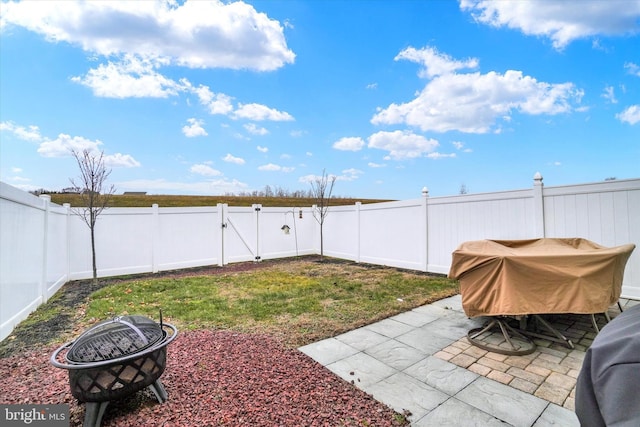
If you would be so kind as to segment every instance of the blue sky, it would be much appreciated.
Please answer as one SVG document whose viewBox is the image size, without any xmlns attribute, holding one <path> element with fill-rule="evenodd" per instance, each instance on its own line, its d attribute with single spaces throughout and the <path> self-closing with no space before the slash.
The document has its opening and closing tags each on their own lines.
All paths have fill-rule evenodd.
<svg viewBox="0 0 640 427">
<path fill-rule="evenodd" d="M 266 185 L 292 191 L 310 189 L 309 181 L 324 171 L 337 177 L 334 195 L 364 198 L 417 199 L 425 185 L 433 196 L 456 195 L 464 185 L 470 194 L 532 187 L 534 173 L 540 172 L 548 186 L 640 177 L 640 0 L 570 1 L 381 1 L 266 1 L 232 2 L 202 1 L 84 2 L 1 2 L 0 12 L 0 180 L 26 190 L 60 190 L 79 174 L 70 149 L 103 151 L 117 192 L 146 191 L 151 194 L 215 195 L 263 190 Z"/>
</svg>

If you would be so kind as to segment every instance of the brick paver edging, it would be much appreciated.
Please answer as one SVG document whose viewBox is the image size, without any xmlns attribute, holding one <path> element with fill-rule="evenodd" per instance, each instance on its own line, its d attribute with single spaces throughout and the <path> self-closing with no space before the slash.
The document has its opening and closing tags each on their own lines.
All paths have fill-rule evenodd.
<svg viewBox="0 0 640 427">
<path fill-rule="evenodd" d="M 586 315 L 555 315 L 547 318 L 553 326 L 574 343 L 574 349 L 552 341 L 541 339 L 534 339 L 537 347 L 532 354 L 521 356 L 510 356 L 487 351 L 474 346 L 464 337 L 439 351 L 434 356 L 486 377 L 541 398 L 571 410 L 575 410 L 575 386 L 586 352 L 596 335 L 590 317 Z M 612 318 L 620 313 L 616 305 L 609 310 L 609 314 Z M 623 300 L 623 307 L 629 307 L 640 302 Z M 598 326 L 603 326 L 605 322 L 604 316 L 598 316 Z"/>
</svg>

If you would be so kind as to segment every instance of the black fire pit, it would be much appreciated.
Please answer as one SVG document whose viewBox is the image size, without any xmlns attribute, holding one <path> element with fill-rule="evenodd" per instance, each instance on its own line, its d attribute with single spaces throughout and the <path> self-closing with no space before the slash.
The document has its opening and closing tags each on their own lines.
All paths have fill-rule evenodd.
<svg viewBox="0 0 640 427">
<path fill-rule="evenodd" d="M 75 340 L 63 345 L 52 354 L 50 362 L 56 367 L 68 370 L 70 386 L 73 396 L 86 404 L 84 427 L 100 426 L 103 415 L 110 401 L 129 396 L 147 387 L 152 391 L 160 403 L 165 402 L 168 397 L 160 378 L 166 367 L 167 345 L 177 337 L 177 327 L 163 322 L 160 314 L 160 324 L 144 316 L 123 316 L 102 322 L 90 328 Z M 170 330 L 170 336 L 165 328 Z"/>
</svg>

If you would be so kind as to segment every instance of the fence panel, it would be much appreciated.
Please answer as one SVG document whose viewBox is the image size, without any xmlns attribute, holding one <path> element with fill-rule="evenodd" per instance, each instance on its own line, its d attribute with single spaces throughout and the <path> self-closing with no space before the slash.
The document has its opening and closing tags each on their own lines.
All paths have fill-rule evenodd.
<svg viewBox="0 0 640 427">
<path fill-rule="evenodd" d="M 218 243 L 222 237 L 222 231 L 218 216 L 219 209 L 214 207 L 172 208 L 158 208 L 154 204 L 154 208 L 157 213 L 157 224 L 154 225 L 153 236 L 154 271 L 160 271 L 219 264 L 221 260 L 221 247 Z"/>
<path fill-rule="evenodd" d="M 0 227 L 1 245 L 0 252 L 0 339 L 4 339 L 18 323 L 24 319 L 43 302 L 42 287 L 42 282 L 44 275 L 44 249 L 43 244 L 45 237 L 45 201 L 0 182 Z"/>
<path fill-rule="evenodd" d="M 491 239 L 525 239 L 539 237 L 535 235 L 534 218 L 532 214 L 534 207 L 532 190 L 513 191 L 487 194 L 465 195 L 435 198 L 428 198 L 428 270 L 434 272 L 445 274 L 449 271 L 452 252 L 463 242 L 472 240 Z"/>
<path fill-rule="evenodd" d="M 361 206 L 359 223 L 360 231 L 360 261 L 370 263 L 417 270 L 424 270 L 425 241 L 423 233 L 419 232 L 423 220 L 422 199 L 408 200 L 410 201 L 380 203 Z"/>
<path fill-rule="evenodd" d="M 623 180 L 600 183 L 553 187 L 544 190 L 545 231 L 546 237 L 582 237 L 608 247 L 632 243 L 638 246 L 627 263 L 624 279 L 623 296 L 635 298 L 640 298 L 640 180 Z"/>
<path fill-rule="evenodd" d="M 69 266 L 68 229 L 69 213 L 68 208 L 46 203 L 49 205 L 48 210 L 48 219 L 46 233 L 46 252 L 45 285 L 46 291 L 44 297 L 47 299 L 54 295 L 68 280 L 69 274 Z"/>
<path fill-rule="evenodd" d="M 359 261 L 359 234 L 358 213 L 357 206 L 352 205 L 350 206 L 343 206 L 329 207 L 325 216 L 323 228 L 323 249 L 324 255 L 344 259 L 355 261 Z M 318 225 L 318 238 L 321 229 Z M 320 251 L 319 242 L 316 250 Z"/>
<path fill-rule="evenodd" d="M 259 256 L 263 259 L 272 259 L 316 254 L 313 230 L 315 221 L 312 216 L 310 209 L 271 207 L 261 207 L 259 214 Z"/>
<path fill-rule="evenodd" d="M 98 277 L 103 277 L 148 272 L 152 271 L 152 208 L 110 208 L 104 210 L 99 216 L 96 222 L 95 231 L 96 260 Z M 92 269 L 90 229 L 78 215 L 72 214 L 70 224 L 71 228 L 70 255 L 72 262 L 72 279 L 84 279 L 92 277 Z"/>
</svg>

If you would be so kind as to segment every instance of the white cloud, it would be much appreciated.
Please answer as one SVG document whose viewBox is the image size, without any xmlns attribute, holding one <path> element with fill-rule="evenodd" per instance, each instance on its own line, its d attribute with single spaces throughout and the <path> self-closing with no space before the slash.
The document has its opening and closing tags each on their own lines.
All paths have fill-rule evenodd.
<svg viewBox="0 0 640 427">
<path fill-rule="evenodd" d="M 371 83 L 366 85 L 366 89 L 377 89 L 378 87 L 378 83 Z"/>
<path fill-rule="evenodd" d="M 309 174 L 310 175 L 301 176 L 298 180 L 299 182 L 304 183 L 314 183 L 323 178 L 323 177 L 319 175 Z M 334 178 L 335 177 L 337 181 L 338 176 L 333 174 L 327 174 L 326 177 L 330 180 Z"/>
<path fill-rule="evenodd" d="M 294 119 L 289 113 L 280 111 L 257 103 L 252 103 L 250 104 L 239 104 L 239 106 L 233 114 L 235 118 L 241 118 L 256 121 L 262 121 L 266 120 L 275 121 L 293 121 Z"/>
<path fill-rule="evenodd" d="M 268 164 L 259 166 L 257 170 L 263 171 L 267 171 L 272 172 L 276 171 L 288 173 L 293 171 L 296 168 L 290 167 L 285 167 L 271 163 Z"/>
<path fill-rule="evenodd" d="M 237 133 L 233 133 L 233 137 L 240 140 L 244 140 L 249 141 L 251 138 L 239 132 L 235 132 Z"/>
<path fill-rule="evenodd" d="M 266 128 L 257 126 L 253 123 L 248 123 L 244 125 L 244 128 L 250 133 L 256 135 L 265 135 L 269 133 L 269 132 Z"/>
<path fill-rule="evenodd" d="M 336 176 L 336 181 L 353 181 L 359 178 L 364 172 L 360 170 L 353 168 L 349 168 L 351 169 L 347 169 L 343 170 L 341 175 Z"/>
<path fill-rule="evenodd" d="M 624 64 L 624 68 L 626 69 L 628 73 L 635 76 L 640 77 L 640 66 L 634 63 L 630 62 Z"/>
<path fill-rule="evenodd" d="M 40 189 L 43 187 L 31 184 L 30 185 L 31 179 L 26 178 L 17 176 L 13 176 L 11 177 L 7 177 L 5 180 L 13 186 L 21 190 L 26 192 L 35 191 Z"/>
<path fill-rule="evenodd" d="M 374 168 L 379 168 L 386 167 L 386 164 L 378 164 L 373 162 L 369 162 L 368 165 L 369 167 Z"/>
<path fill-rule="evenodd" d="M 338 150 L 345 151 L 359 151 L 365 146 L 365 142 L 362 138 L 358 137 L 344 137 L 337 141 L 333 144 L 333 148 Z"/>
<path fill-rule="evenodd" d="M 235 157 L 229 153 L 222 159 L 226 162 L 240 165 L 241 165 L 245 164 L 245 160 L 241 158 L 237 157 Z"/>
<path fill-rule="evenodd" d="M 457 141 L 453 141 L 452 144 L 458 150 L 468 153 L 472 152 L 472 149 L 466 148 L 464 148 L 465 146 L 463 142 Z"/>
<path fill-rule="evenodd" d="M 156 71 L 163 63 L 156 58 L 139 59 L 131 55 L 127 55 L 119 62 L 110 62 L 106 65 L 102 64 L 95 69 L 90 70 L 85 76 L 72 77 L 72 81 L 79 83 L 92 89 L 95 96 L 115 98 L 141 97 L 164 98 L 186 92 L 195 94 L 200 102 L 211 115 L 225 115 L 235 119 L 241 118 L 259 121 L 267 120 L 276 121 L 290 121 L 295 119 L 289 114 L 260 104 L 238 104 L 238 108 L 234 111 L 233 97 L 225 94 L 212 92 L 208 86 L 203 85 L 195 86 L 186 78 L 182 78 L 177 82 L 163 76 Z M 189 118 L 190 126 L 183 127 L 183 132 L 187 137 L 204 136 L 208 134 L 201 126 L 202 120 L 197 127 Z M 267 129 L 248 123 L 244 128 L 249 132 L 256 135 L 264 135 L 269 133 Z"/>
<path fill-rule="evenodd" d="M 61 133 L 56 139 L 51 140 L 41 135 L 38 126 L 30 126 L 26 128 L 23 126 L 19 126 L 11 122 L 0 122 L 0 131 L 7 131 L 12 133 L 21 139 L 29 141 L 40 142 L 37 152 L 43 157 L 68 157 L 72 155 L 72 151 L 81 152 L 85 150 L 96 153 L 102 150 L 102 141 L 97 140 L 93 141 L 81 136 L 72 136 Z M 105 154 L 103 159 L 106 167 L 124 167 L 128 168 L 135 167 L 139 167 L 140 163 L 129 154 L 115 153 L 117 154 Z"/>
<path fill-rule="evenodd" d="M 50 42 L 65 42 L 80 48 L 97 58 L 108 58 L 108 62 L 100 64 L 83 75 L 72 77 L 72 81 L 89 87 L 96 96 L 116 98 L 141 97 L 166 98 L 187 90 L 194 91 L 211 114 L 228 114 L 233 111 L 229 95 L 212 93 L 205 87 L 194 89 L 186 79 L 177 82 L 161 74 L 161 67 L 178 66 L 193 68 L 224 68 L 269 71 L 294 62 L 295 54 L 287 47 L 281 24 L 256 10 L 253 6 L 240 1 L 227 4 L 221 1 L 187 1 L 181 4 L 175 1 L 75 2 L 51 0 L 43 3 L 21 2 L 3 2 L 0 27 L 3 31 L 11 26 L 22 27 L 41 35 Z"/>
<path fill-rule="evenodd" d="M 485 74 L 477 72 L 462 74 L 447 74 L 439 75 L 429 81 L 415 99 L 403 104 L 393 103 L 384 109 L 379 109 L 371 120 L 372 124 L 404 124 L 417 127 L 424 131 L 445 132 L 455 130 L 468 133 L 500 132 L 495 126 L 498 120 L 508 120 L 514 111 L 530 115 L 567 113 L 574 109 L 572 102 L 580 103 L 584 91 L 576 89 L 572 83 L 561 83 L 555 84 L 538 81 L 532 77 L 523 75 L 521 71 L 508 70 L 503 74 L 492 72 Z"/>
<path fill-rule="evenodd" d="M 97 152 L 101 150 L 100 146 L 104 144 L 98 140 L 93 141 L 85 138 L 77 136 L 72 137 L 69 135 L 63 134 L 59 134 L 55 140 L 46 140 L 41 143 L 37 151 L 42 157 L 67 157 L 72 155 L 71 152 L 74 151 L 81 152 L 88 149 L 91 152 Z"/>
<path fill-rule="evenodd" d="M 192 166 L 191 165 L 190 172 L 191 172 L 195 174 L 206 176 L 221 176 L 222 174 L 223 173 L 218 170 L 214 169 L 208 165 L 204 164 L 196 164 Z"/>
<path fill-rule="evenodd" d="M 110 61 L 106 64 L 101 64 L 96 68 L 92 69 L 84 76 L 71 77 L 71 80 L 90 88 L 96 96 L 112 98 L 144 97 L 161 98 L 177 95 L 184 88 L 180 84 L 160 74 L 155 70 L 162 64 L 158 60 L 149 58 L 141 59 L 131 55 L 126 55 L 122 60 L 115 62 Z"/>
<path fill-rule="evenodd" d="M 343 170 L 341 175 L 327 174 L 326 177 L 330 180 L 334 178 L 338 181 L 353 181 L 359 178 L 364 172 L 360 170 L 353 168 Z M 298 181 L 302 183 L 315 183 L 324 178 L 320 175 L 310 174 L 299 177 Z"/>
<path fill-rule="evenodd" d="M 464 11 L 470 11 L 476 21 L 496 27 L 504 26 L 522 31 L 526 35 L 544 36 L 550 38 L 555 49 L 562 49 L 574 40 L 599 35 L 620 35 L 636 33 L 640 31 L 640 2 L 623 0 L 591 1 L 580 2 L 579 8 L 574 2 L 559 0 L 499 1 L 479 0 L 460 0 L 460 8 Z"/>
<path fill-rule="evenodd" d="M 256 146 L 257 150 L 263 153 L 265 153 L 269 151 L 268 147 Z"/>
<path fill-rule="evenodd" d="M 298 138 L 303 136 L 307 134 L 307 132 L 302 130 L 292 130 L 290 133 L 291 136 L 295 138 Z"/>
<path fill-rule="evenodd" d="M 245 119 L 257 121 L 291 121 L 295 119 L 289 114 L 257 103 L 243 104 L 239 103 L 237 109 L 234 109 L 233 101 L 234 97 L 221 93 L 213 93 L 208 86 L 202 85 L 195 87 L 186 79 L 180 79 L 180 86 L 184 91 L 188 91 L 195 94 L 198 98 L 201 104 L 207 108 L 210 114 L 214 115 L 219 114 L 228 116 L 234 119 Z M 249 132 L 256 135 L 265 135 L 269 133 L 267 129 L 259 127 L 252 123 L 245 124 L 245 129 Z"/>
<path fill-rule="evenodd" d="M 11 25 L 20 26 L 42 35 L 50 42 L 66 42 L 80 47 L 87 52 L 108 57 L 130 54 L 143 58 L 160 58 L 173 64 L 193 68 L 215 68 L 252 69 L 262 71 L 274 70 L 294 61 L 295 55 L 287 46 L 281 24 L 264 13 L 257 12 L 254 7 L 241 1 L 230 3 L 215 1 L 188 1 L 181 4 L 174 1 L 120 1 L 112 2 L 96 1 L 80 2 L 58 1 L 34 2 L 3 2 L 0 25 L 3 29 Z"/>
<path fill-rule="evenodd" d="M 368 147 L 388 151 L 389 155 L 384 158 L 386 159 L 401 160 L 421 157 L 434 151 L 439 145 L 438 141 L 432 139 L 428 139 L 423 136 L 415 134 L 409 131 L 401 131 L 397 130 L 392 132 L 381 131 L 374 134 L 369 137 Z"/>
<path fill-rule="evenodd" d="M 201 104 L 207 108 L 210 114 L 214 115 L 219 114 L 226 115 L 232 112 L 233 110 L 232 100 L 233 98 L 225 94 L 212 92 L 208 86 L 201 85 L 197 87 L 193 87 L 187 79 L 182 79 L 181 82 L 185 88 L 196 94 Z"/>
<path fill-rule="evenodd" d="M 226 115 L 234 119 L 245 119 L 257 121 L 291 121 L 295 119 L 288 113 L 279 111 L 270 107 L 256 103 L 244 104 L 239 103 L 236 110 L 232 102 L 233 97 L 227 95 L 222 93 L 214 93 L 207 86 L 201 85 L 195 89 L 185 78 L 180 81 L 184 87 L 197 95 L 201 104 L 205 106 L 212 115 L 219 114 Z M 256 135 L 265 135 L 269 133 L 266 128 L 250 123 L 245 125 L 245 129 L 249 132 Z"/>
<path fill-rule="evenodd" d="M 117 167 L 123 167 L 127 168 L 134 167 L 139 167 L 142 165 L 130 155 L 126 154 L 117 153 L 112 155 L 104 155 L 103 159 L 105 166 L 110 168 Z"/>
<path fill-rule="evenodd" d="M 612 86 L 606 86 L 602 95 L 602 97 L 609 101 L 611 103 L 615 104 L 618 102 L 615 96 L 614 89 Z"/>
<path fill-rule="evenodd" d="M 439 75 L 450 74 L 461 69 L 473 69 L 477 68 L 479 63 L 477 59 L 471 58 L 464 61 L 455 60 L 448 55 L 438 52 L 436 48 L 432 47 L 427 47 L 420 49 L 409 47 L 398 54 L 394 59 L 397 61 L 401 59 L 409 60 L 422 65 L 423 69 L 419 71 L 419 77 L 431 78 Z"/>
<path fill-rule="evenodd" d="M 9 121 L 0 122 L 0 131 L 7 131 L 12 133 L 20 139 L 33 142 L 37 142 L 43 139 L 40 133 L 38 126 L 31 125 L 26 128 L 22 126 L 19 126 Z"/>
<path fill-rule="evenodd" d="M 616 118 L 622 122 L 630 123 L 630 125 L 634 125 L 640 121 L 640 105 L 635 104 L 629 107 L 622 112 L 616 115 Z"/>
<path fill-rule="evenodd" d="M 0 131 L 7 131 L 12 133 L 17 137 L 21 139 L 33 142 L 40 142 L 37 151 L 42 157 L 52 158 L 72 156 L 72 151 L 80 152 L 87 150 L 96 154 L 103 151 L 101 147 L 104 144 L 99 140 L 94 141 L 80 136 L 72 136 L 60 133 L 57 138 L 52 140 L 41 135 L 38 126 L 31 125 L 26 128 L 15 124 L 12 122 L 6 121 L 0 123 Z M 139 167 L 141 164 L 130 155 L 126 154 L 117 153 L 110 155 L 104 154 L 103 158 L 105 166 L 110 167 Z"/>
<path fill-rule="evenodd" d="M 429 153 L 425 156 L 431 159 L 450 158 L 454 158 L 458 156 L 454 153 L 450 153 L 448 154 L 436 152 L 431 152 L 433 153 Z"/>
<path fill-rule="evenodd" d="M 596 50 L 603 51 L 601 52 L 609 53 L 609 49 L 606 46 L 602 45 L 599 39 L 595 38 L 592 42 L 592 48 Z"/>
<path fill-rule="evenodd" d="M 184 126 L 182 129 L 183 134 L 187 137 L 207 136 L 208 134 L 202 126 L 205 121 L 193 118 L 190 118 L 186 120 L 189 124 Z"/>
</svg>

